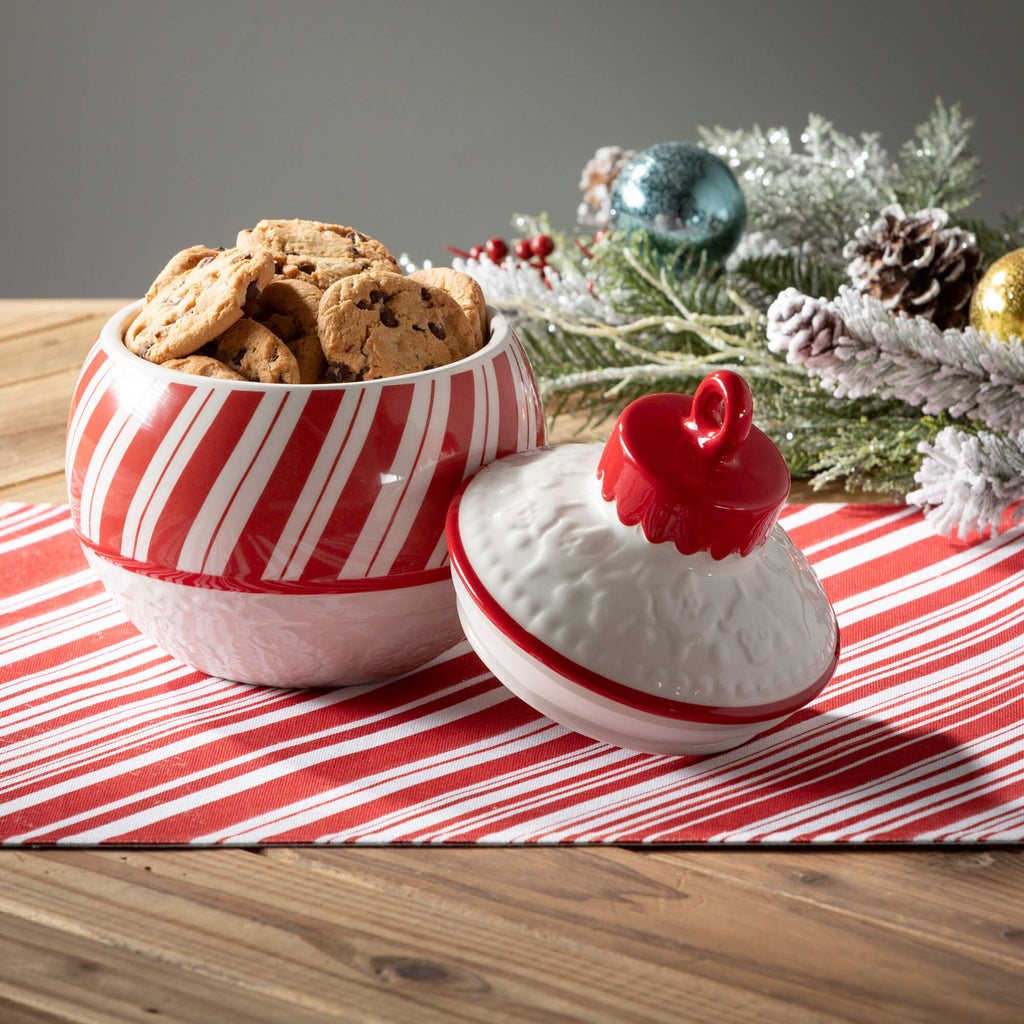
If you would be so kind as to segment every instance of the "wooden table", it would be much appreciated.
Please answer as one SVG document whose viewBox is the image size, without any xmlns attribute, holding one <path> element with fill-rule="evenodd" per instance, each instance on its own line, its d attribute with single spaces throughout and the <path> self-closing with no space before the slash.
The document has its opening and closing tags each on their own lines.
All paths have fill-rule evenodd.
<svg viewBox="0 0 1024 1024">
<path fill-rule="evenodd" d="M 866 849 L 370 848 L 222 850 L 0 850 L 0 1023 L 161 1021 L 290 1024 L 334 1020 L 350 1022 L 588 1022 L 775 1021 L 1024 1022 L 1024 850 L 991 847 L 971 849 Z M 68 402 L 80 363 L 102 324 L 121 301 L 0 301 L 0 500 L 64 502 L 63 447 Z"/>
</svg>

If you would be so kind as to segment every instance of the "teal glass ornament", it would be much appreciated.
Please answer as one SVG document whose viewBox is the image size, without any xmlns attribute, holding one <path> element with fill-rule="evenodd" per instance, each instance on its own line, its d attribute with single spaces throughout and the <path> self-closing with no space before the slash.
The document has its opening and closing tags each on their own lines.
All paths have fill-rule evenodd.
<svg viewBox="0 0 1024 1024">
<path fill-rule="evenodd" d="M 694 265 L 704 253 L 710 263 L 722 263 L 738 244 L 746 222 L 746 204 L 742 191 L 728 166 L 722 160 L 705 150 L 689 143 L 669 142 L 655 145 L 639 153 L 613 180 L 610 199 L 609 219 L 612 230 L 630 233 L 639 230 L 647 231 L 658 251 L 668 258 L 678 253 L 673 269 L 677 274 Z"/>
</svg>

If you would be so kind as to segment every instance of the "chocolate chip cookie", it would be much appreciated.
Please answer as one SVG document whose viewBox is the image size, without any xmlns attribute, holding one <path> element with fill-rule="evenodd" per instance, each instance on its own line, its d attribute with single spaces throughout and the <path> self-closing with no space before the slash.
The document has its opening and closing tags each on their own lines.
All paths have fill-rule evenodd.
<svg viewBox="0 0 1024 1024">
<path fill-rule="evenodd" d="M 399 273 L 400 268 L 384 261 L 354 260 L 346 258 L 318 257 L 290 254 L 286 255 L 272 254 L 274 258 L 277 278 L 302 281 L 317 287 L 322 292 L 343 277 L 350 276 L 368 271 L 381 271 Z"/>
<path fill-rule="evenodd" d="M 275 220 L 263 219 L 254 228 L 238 233 L 239 247 L 264 249 L 277 254 L 348 260 L 356 262 L 385 263 L 397 268 L 397 261 L 381 242 L 353 228 L 316 221 L 300 220 Z"/>
<path fill-rule="evenodd" d="M 475 333 L 458 302 L 443 290 L 398 274 L 382 272 L 364 272 L 338 281 L 325 292 L 321 300 L 318 317 L 320 340 L 327 360 L 329 379 L 342 382 L 397 376 L 442 366 L 471 354 L 477 347 Z"/>
<path fill-rule="evenodd" d="M 297 279 L 291 280 L 278 277 L 272 280 L 263 290 L 260 296 L 246 306 L 245 311 L 247 317 L 267 328 L 287 345 L 297 360 L 301 384 L 317 383 L 327 363 L 319 339 L 317 320 L 321 291 L 311 283 Z"/>
<path fill-rule="evenodd" d="M 217 339 L 216 358 L 246 379 L 266 383 L 300 384 L 300 372 L 296 358 L 283 341 L 267 328 L 253 320 L 243 318 L 235 323 Z"/>
<path fill-rule="evenodd" d="M 482 346 L 486 337 L 487 315 L 485 299 L 481 288 L 477 281 L 469 275 L 448 267 L 433 267 L 419 270 L 408 275 L 409 279 L 442 289 L 454 298 L 462 308 L 474 331 L 477 349 Z"/>
<path fill-rule="evenodd" d="M 257 296 L 274 275 L 274 264 L 269 252 L 234 249 L 223 250 L 209 259 L 202 258 L 190 269 L 169 281 L 146 302 L 128 328 L 124 340 L 126 347 L 135 354 L 156 363 L 194 353 L 208 341 L 219 336 L 241 317 L 243 305 Z"/>
<path fill-rule="evenodd" d="M 153 298 L 166 286 L 204 261 L 208 262 L 224 251 L 223 247 L 213 248 L 200 244 L 188 248 L 178 253 L 171 258 L 149 288 L 145 296 L 147 302 Z"/>
<path fill-rule="evenodd" d="M 261 249 L 273 253 L 277 277 L 306 281 L 324 291 L 339 279 L 366 271 L 382 271 L 402 273 L 398 263 L 385 246 L 377 240 L 353 228 L 316 221 L 298 220 L 261 220 L 254 228 L 238 232 L 238 243 L 240 247 Z"/>
<path fill-rule="evenodd" d="M 167 368 L 194 375 L 210 378 L 233 380 L 246 380 L 244 377 L 216 358 L 199 354 L 194 354 L 188 356 L 167 360 L 160 365 Z"/>
</svg>

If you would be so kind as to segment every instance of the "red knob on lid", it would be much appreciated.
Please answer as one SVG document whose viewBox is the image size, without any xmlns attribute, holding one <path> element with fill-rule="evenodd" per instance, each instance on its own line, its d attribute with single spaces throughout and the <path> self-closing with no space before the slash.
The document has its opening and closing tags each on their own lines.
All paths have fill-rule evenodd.
<svg viewBox="0 0 1024 1024">
<path fill-rule="evenodd" d="M 640 524 L 647 539 L 653 543 L 672 541 L 683 555 L 705 550 L 718 560 L 737 550 L 744 556 L 768 538 L 789 491 L 790 477 L 784 458 L 771 440 L 752 423 L 752 395 L 743 377 L 724 369 L 705 377 L 693 397 L 676 394 L 654 394 L 634 401 L 622 412 L 604 449 L 597 471 L 604 500 L 614 500 L 619 520 L 629 526 Z"/>
</svg>

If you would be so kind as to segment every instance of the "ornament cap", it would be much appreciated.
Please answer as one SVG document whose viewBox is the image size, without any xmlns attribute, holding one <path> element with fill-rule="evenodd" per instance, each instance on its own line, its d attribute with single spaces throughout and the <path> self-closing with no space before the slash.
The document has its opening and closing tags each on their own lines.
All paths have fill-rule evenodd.
<svg viewBox="0 0 1024 1024">
<path fill-rule="evenodd" d="M 689 555 L 704 550 L 719 560 L 736 551 L 745 556 L 766 541 L 789 492 L 790 476 L 784 459 L 774 443 L 753 424 L 753 402 L 748 384 L 738 373 L 722 370 L 705 377 L 693 396 L 666 393 L 645 396 L 631 403 L 621 414 L 604 449 L 597 470 L 603 499 L 614 502 L 619 520 L 627 526 L 640 525 L 647 540 L 653 543 L 672 541 L 682 554 Z"/>
</svg>

